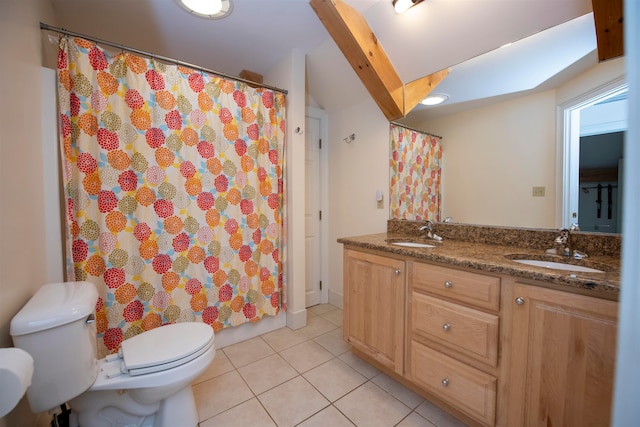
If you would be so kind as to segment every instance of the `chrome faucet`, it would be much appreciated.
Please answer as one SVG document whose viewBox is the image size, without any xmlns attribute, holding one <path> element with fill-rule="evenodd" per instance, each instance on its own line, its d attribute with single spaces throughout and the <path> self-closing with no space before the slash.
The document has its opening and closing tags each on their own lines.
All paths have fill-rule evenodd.
<svg viewBox="0 0 640 427">
<path fill-rule="evenodd" d="M 419 231 L 427 231 L 426 236 L 426 238 L 438 241 L 442 241 L 442 237 L 439 236 L 433 232 L 432 223 L 430 220 L 427 220 L 425 224 L 419 228 Z"/>
<path fill-rule="evenodd" d="M 570 257 L 572 253 L 572 248 L 571 235 L 569 229 L 564 228 L 560 230 L 560 235 L 555 238 L 554 242 L 556 250 L 558 254 L 566 257 Z"/>
<path fill-rule="evenodd" d="M 571 231 L 578 231 L 579 229 L 578 224 L 572 224 L 571 228 L 569 229 L 564 228 L 559 230 L 561 234 L 555 238 L 554 242 L 555 246 L 555 250 L 557 254 L 567 257 L 572 257 L 577 259 L 581 259 L 589 256 L 585 253 L 574 249 L 573 244 Z"/>
</svg>

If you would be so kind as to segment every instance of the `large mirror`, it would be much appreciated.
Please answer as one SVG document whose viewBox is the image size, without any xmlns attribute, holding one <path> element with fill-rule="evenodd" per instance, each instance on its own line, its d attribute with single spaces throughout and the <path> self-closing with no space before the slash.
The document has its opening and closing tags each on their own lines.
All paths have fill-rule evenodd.
<svg viewBox="0 0 640 427">
<path fill-rule="evenodd" d="M 626 128 L 624 85 L 624 57 L 598 64 L 593 17 L 589 14 L 453 67 L 452 72 L 434 91 L 448 96 L 449 100 L 439 106 L 417 108 L 398 123 L 442 136 L 443 157 L 442 168 L 442 218 L 449 217 L 458 223 L 538 228 L 560 228 L 578 222 L 584 231 L 619 232 L 620 190 L 617 175 L 614 180 L 611 174 L 621 169 L 610 162 L 622 164 L 620 144 Z M 607 165 L 598 166 L 583 159 L 582 164 L 592 169 L 607 169 L 610 175 L 579 179 L 580 140 L 585 155 L 599 161 L 607 154 Z M 609 109 L 621 115 L 604 119 L 603 109 Z M 584 117 L 582 131 L 579 120 L 566 120 L 564 115 Z M 577 206 L 581 203 L 586 206 L 583 214 Z"/>
</svg>

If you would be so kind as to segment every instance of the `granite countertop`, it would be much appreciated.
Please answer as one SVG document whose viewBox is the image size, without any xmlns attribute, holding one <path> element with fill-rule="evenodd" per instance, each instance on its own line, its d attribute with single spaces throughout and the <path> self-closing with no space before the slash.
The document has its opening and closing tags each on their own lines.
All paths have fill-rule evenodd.
<svg viewBox="0 0 640 427">
<path fill-rule="evenodd" d="M 584 294 L 592 294 L 597 297 L 611 299 L 618 299 L 620 287 L 620 258 L 615 256 L 590 256 L 583 260 L 571 260 L 575 264 L 602 269 L 605 273 L 589 273 L 559 270 L 542 267 L 536 267 L 518 263 L 507 257 L 515 255 L 524 255 L 530 259 L 548 259 L 549 255 L 542 249 L 527 247 L 450 239 L 445 238 L 442 242 L 436 243 L 405 234 L 389 232 L 385 233 L 340 238 L 337 242 L 350 246 L 386 252 L 392 254 L 411 257 L 416 259 L 436 262 L 453 266 L 470 268 L 486 272 L 501 274 L 553 284 L 561 287 L 567 287 L 567 291 L 571 291 Z M 435 248 L 416 248 L 393 245 L 390 241 L 409 241 L 435 244 Z M 557 261 L 563 262 L 566 258 L 557 256 Z"/>
</svg>

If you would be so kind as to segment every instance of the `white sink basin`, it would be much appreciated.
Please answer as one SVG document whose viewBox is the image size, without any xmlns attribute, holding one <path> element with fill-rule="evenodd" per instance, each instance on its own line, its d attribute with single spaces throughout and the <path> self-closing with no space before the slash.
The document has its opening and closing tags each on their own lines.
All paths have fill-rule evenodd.
<svg viewBox="0 0 640 427">
<path fill-rule="evenodd" d="M 404 241 L 401 241 L 397 242 L 392 242 L 391 244 L 399 246 L 417 248 L 433 248 L 436 246 L 429 244 L 416 242 Z"/>
<path fill-rule="evenodd" d="M 514 259 L 513 261 L 524 264 L 552 269 L 570 271 L 576 272 L 593 273 L 604 273 L 604 271 L 598 269 L 582 266 L 558 262 L 532 259 Z"/>
</svg>

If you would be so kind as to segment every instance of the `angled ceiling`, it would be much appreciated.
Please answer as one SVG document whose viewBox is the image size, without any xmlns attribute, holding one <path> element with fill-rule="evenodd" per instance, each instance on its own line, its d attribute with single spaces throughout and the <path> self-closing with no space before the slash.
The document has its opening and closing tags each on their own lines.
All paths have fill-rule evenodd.
<svg viewBox="0 0 640 427">
<path fill-rule="evenodd" d="M 368 98 L 368 93 L 306 0 L 234 0 L 234 10 L 228 18 L 220 20 L 207 20 L 188 14 L 173 0 L 51 0 L 58 21 L 50 24 L 87 35 L 234 75 L 244 70 L 265 74 L 295 48 L 307 54 L 307 83 L 310 103 L 330 111 L 344 108 Z M 394 13 L 390 0 L 344 0 L 364 15 L 403 82 L 410 82 L 448 67 L 453 67 L 453 73 L 442 83 L 454 86 L 456 73 L 467 87 L 464 91 L 466 98 L 494 96 L 511 91 L 509 78 L 496 79 L 496 84 L 470 85 L 484 89 L 481 95 L 470 95 L 468 76 L 474 74 L 471 65 L 457 65 L 504 45 L 578 18 L 576 27 L 593 29 L 590 0 L 426 0 L 402 15 Z M 597 56 L 592 61 L 587 51 L 590 43 L 595 47 L 595 36 L 575 35 L 581 47 L 560 49 L 553 54 L 566 64 L 578 59 L 583 68 L 597 64 Z M 484 65 L 483 74 L 494 74 L 491 65 Z M 547 40 L 557 47 L 559 35 L 555 35 Z M 509 66 L 501 65 L 501 72 L 509 74 Z M 546 66 L 545 75 L 555 73 Z"/>
</svg>

